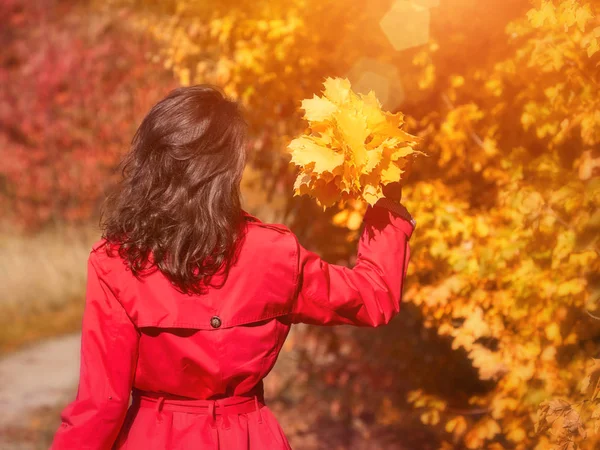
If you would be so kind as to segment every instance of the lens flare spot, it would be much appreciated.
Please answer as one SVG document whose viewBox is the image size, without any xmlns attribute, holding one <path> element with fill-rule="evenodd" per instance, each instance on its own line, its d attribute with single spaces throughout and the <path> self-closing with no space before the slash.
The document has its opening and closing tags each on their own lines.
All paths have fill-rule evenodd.
<svg viewBox="0 0 600 450">
<path fill-rule="evenodd" d="M 390 10 L 383 17 L 380 22 L 380 26 L 383 32 L 395 50 L 399 51 L 419 46 L 427 43 L 429 39 L 429 33 L 430 13 L 428 7 L 405 0 L 398 0 L 392 6 Z"/>
<path fill-rule="evenodd" d="M 394 65 L 382 62 L 372 58 L 362 58 L 352 67 L 347 76 L 356 92 L 366 94 L 372 90 L 382 104 L 384 109 L 392 111 L 397 109 L 404 100 L 405 94 L 397 69 Z"/>
</svg>

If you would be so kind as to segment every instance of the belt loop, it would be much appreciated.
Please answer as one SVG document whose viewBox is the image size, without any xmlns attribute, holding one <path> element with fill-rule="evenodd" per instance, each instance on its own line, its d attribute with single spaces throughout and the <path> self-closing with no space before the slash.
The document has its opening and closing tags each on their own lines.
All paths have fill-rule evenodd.
<svg viewBox="0 0 600 450">
<path fill-rule="evenodd" d="M 210 417 L 211 425 L 212 428 L 216 428 L 216 422 L 215 405 L 215 401 L 213 400 L 211 401 L 210 402 L 208 408 L 208 413 Z"/>
<path fill-rule="evenodd" d="M 255 394 L 254 399 L 256 410 L 258 414 L 258 423 L 262 423 L 262 415 L 261 411 L 259 407 L 258 398 Z"/>
<path fill-rule="evenodd" d="M 157 419 L 160 423 L 161 419 L 161 412 L 163 404 L 165 399 L 164 396 L 160 396 L 157 401 L 156 409 Z"/>
<path fill-rule="evenodd" d="M 222 406 L 221 416 L 223 425 L 223 429 L 230 429 L 231 425 L 230 423 L 229 416 L 226 412 L 224 408 Z"/>
</svg>

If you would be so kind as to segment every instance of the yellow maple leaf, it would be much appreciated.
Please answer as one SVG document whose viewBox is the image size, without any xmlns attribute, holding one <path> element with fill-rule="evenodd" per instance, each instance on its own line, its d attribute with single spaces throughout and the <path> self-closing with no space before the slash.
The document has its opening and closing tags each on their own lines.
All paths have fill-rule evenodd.
<svg viewBox="0 0 600 450">
<path fill-rule="evenodd" d="M 311 121 L 323 121 L 329 119 L 336 110 L 336 105 L 330 101 L 326 98 L 317 97 L 315 94 L 312 99 L 306 99 L 302 101 L 302 107 L 305 111 L 305 119 Z"/>
<path fill-rule="evenodd" d="M 527 16 L 531 23 L 534 28 L 540 28 L 546 21 L 552 25 L 556 24 L 557 20 L 555 13 L 555 8 L 553 4 L 549 1 L 544 1 L 539 9 L 533 9 L 527 12 Z"/>
<path fill-rule="evenodd" d="M 390 183 L 400 181 L 408 164 L 408 158 L 424 153 L 415 149 L 418 139 L 400 128 L 404 125 L 404 116 L 400 113 L 392 114 L 381 109 L 381 104 L 372 91 L 365 95 L 353 93 L 349 80 L 339 78 L 327 78 L 324 82 L 323 95 L 303 100 L 304 119 L 310 124 L 307 132 L 293 140 L 288 146 L 293 161 L 300 169 L 295 185 L 295 195 L 311 195 L 324 207 L 331 206 L 336 203 L 358 200 L 372 205 L 383 196 L 383 186 Z"/>
<path fill-rule="evenodd" d="M 348 79 L 332 78 L 327 78 L 324 82 L 324 86 L 325 88 L 324 93 L 327 98 L 331 99 L 334 103 L 338 104 L 343 104 L 349 100 L 350 98 L 351 85 Z"/>
<path fill-rule="evenodd" d="M 592 13 L 589 9 L 589 5 L 585 5 L 585 7 L 578 8 L 576 12 L 576 22 L 580 31 L 584 33 L 587 23 L 592 19 L 594 19 L 594 15 Z"/>
<path fill-rule="evenodd" d="M 331 172 L 343 163 L 343 154 L 334 151 L 326 146 L 320 145 L 313 139 L 303 136 L 290 143 L 289 147 L 292 151 L 292 161 L 299 165 L 303 166 L 312 165 L 312 170 L 318 173 L 327 171 Z"/>
</svg>

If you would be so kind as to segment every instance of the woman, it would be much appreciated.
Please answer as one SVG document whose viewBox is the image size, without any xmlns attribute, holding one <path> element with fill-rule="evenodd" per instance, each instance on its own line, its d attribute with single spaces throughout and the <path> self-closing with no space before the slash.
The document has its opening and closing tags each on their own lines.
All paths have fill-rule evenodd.
<svg viewBox="0 0 600 450">
<path fill-rule="evenodd" d="M 263 378 L 271 371 L 292 324 L 379 326 L 387 323 L 398 313 L 410 252 L 408 242 L 416 225 L 400 202 L 400 188 L 386 188 L 386 197 L 367 210 L 354 269 L 329 264 L 302 246 L 286 226 L 263 223 L 243 210 L 240 204 L 240 183 L 245 163 L 246 125 L 235 103 L 225 98 L 216 87 L 201 85 L 176 89 L 151 109 L 136 133 L 130 153 L 125 157 L 122 183 L 108 201 L 103 221 L 103 239 L 94 245 L 89 256 L 86 301 L 82 332 L 80 382 L 76 399 L 65 408 L 51 449 L 290 449 L 289 443 L 263 398 Z"/>
</svg>

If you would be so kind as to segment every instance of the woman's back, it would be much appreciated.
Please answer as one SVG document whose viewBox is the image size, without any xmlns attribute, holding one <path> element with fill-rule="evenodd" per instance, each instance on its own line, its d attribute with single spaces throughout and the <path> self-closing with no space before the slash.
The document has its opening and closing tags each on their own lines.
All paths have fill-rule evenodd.
<svg viewBox="0 0 600 450">
<path fill-rule="evenodd" d="M 190 163 L 185 158 L 196 158 L 192 144 L 169 144 L 155 157 L 156 143 L 140 141 L 133 159 L 133 168 L 106 229 L 108 237 L 98 242 L 90 252 L 82 336 L 80 382 L 76 399 L 62 411 L 62 422 L 53 442 L 52 450 L 67 449 L 289 449 L 286 437 L 263 399 L 262 379 L 271 371 L 292 324 L 379 326 L 388 323 L 399 311 L 410 251 L 408 242 L 416 225 L 402 205 L 385 198 L 366 211 L 355 267 L 351 268 L 329 264 L 300 245 L 295 235 L 285 226 L 264 223 L 239 208 L 239 164 L 231 165 L 231 185 L 226 190 L 218 178 L 198 175 L 202 158 L 210 162 L 212 148 Z M 157 158 L 164 160 L 153 171 L 147 166 Z M 164 140 L 173 143 L 173 132 L 162 132 Z M 137 175 L 153 178 L 137 186 Z M 182 100 L 172 104 L 169 108 L 180 108 Z M 165 207 L 180 201 L 180 208 Z M 200 133 L 190 133 L 196 143 Z M 203 207 L 200 200 L 215 202 Z M 196 113 L 197 103 L 188 106 Z M 166 173 L 174 167 L 180 172 Z M 152 122 L 146 127 L 156 129 Z"/>
<path fill-rule="evenodd" d="M 214 286 L 201 295 L 187 295 L 176 290 L 159 270 L 140 280 L 134 278 L 118 258 L 110 259 L 103 250 L 103 241 L 95 246 L 99 263 L 108 268 L 107 282 L 119 288 L 119 301 L 136 328 L 140 330 L 137 368 L 135 374 L 134 387 L 146 391 L 163 392 L 196 399 L 217 399 L 233 395 L 242 395 L 252 390 L 272 368 L 290 325 L 274 318 L 284 319 L 291 311 L 296 282 L 294 268 L 297 263 L 297 244 L 292 234 L 284 228 L 249 220 L 235 264 L 229 270 L 227 279 L 221 276 L 212 277 Z"/>
</svg>

